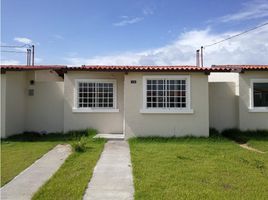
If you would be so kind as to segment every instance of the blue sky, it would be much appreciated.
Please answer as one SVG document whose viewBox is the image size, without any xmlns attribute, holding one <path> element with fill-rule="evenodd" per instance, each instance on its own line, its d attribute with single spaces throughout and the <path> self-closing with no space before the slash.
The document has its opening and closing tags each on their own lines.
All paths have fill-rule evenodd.
<svg viewBox="0 0 268 200">
<path fill-rule="evenodd" d="M 66 64 L 70 65 L 91 64 L 124 64 L 147 65 L 194 64 L 194 54 L 196 49 L 203 45 L 208 44 L 268 21 L 268 0 L 253 0 L 249 1 L 235 0 L 205 0 L 201 1 L 187 0 L 115 0 L 111 1 L 95 0 L 2 0 L 1 5 L 1 45 L 21 45 L 27 43 L 36 45 L 36 62 L 42 64 Z M 268 42 L 268 30 L 267 26 L 252 33 L 205 50 L 206 64 L 223 64 L 227 61 L 240 64 L 267 64 Z M 1 61 L 5 64 L 25 64 L 25 56 L 21 54 L 1 53 Z M 237 56 L 233 56 L 235 52 Z"/>
</svg>

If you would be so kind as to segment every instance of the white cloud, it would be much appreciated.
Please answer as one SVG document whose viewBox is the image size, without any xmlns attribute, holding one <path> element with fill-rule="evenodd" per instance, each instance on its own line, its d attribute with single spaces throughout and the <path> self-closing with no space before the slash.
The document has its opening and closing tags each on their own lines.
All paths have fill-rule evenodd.
<svg viewBox="0 0 268 200">
<path fill-rule="evenodd" d="M 63 40 L 64 38 L 62 35 L 58 34 L 54 34 L 53 36 L 54 38 L 59 40 Z"/>
<path fill-rule="evenodd" d="M 141 17 L 135 17 L 121 16 L 121 21 L 117 22 L 112 25 L 117 26 L 124 26 L 137 23 L 143 20 L 145 18 Z"/>
<path fill-rule="evenodd" d="M 21 63 L 17 60 L 15 60 L 9 59 L 11 60 L 7 60 L 3 59 L 5 60 L 1 60 L 1 65 L 17 65 Z"/>
<path fill-rule="evenodd" d="M 241 20 L 258 19 L 266 17 L 268 17 L 268 1 L 266 0 L 253 0 L 255 1 L 250 1 L 246 3 L 243 4 L 243 8 L 239 11 L 237 13 L 226 15 L 220 18 L 220 21 L 223 22 L 237 21 Z"/>
<path fill-rule="evenodd" d="M 43 59 L 38 57 L 35 57 L 34 61 L 35 59 L 35 63 L 39 64 L 43 62 Z"/>
<path fill-rule="evenodd" d="M 148 7 L 147 7 L 142 10 L 142 11 L 144 15 L 153 15 L 154 14 L 154 10 L 152 8 Z"/>
<path fill-rule="evenodd" d="M 15 36 L 14 41 L 25 44 L 31 44 L 32 42 L 32 40 L 28 38 L 24 37 L 16 37 Z"/>
<path fill-rule="evenodd" d="M 203 30 L 192 30 L 179 35 L 178 39 L 173 42 L 172 43 L 162 47 L 154 49 L 150 49 L 139 52 L 124 52 L 116 55 L 98 56 L 92 58 L 74 57 L 69 57 L 65 58 L 69 65 L 95 64 L 96 65 L 195 65 L 195 55 L 196 49 L 200 48 L 200 46 L 212 43 L 216 41 L 219 41 L 225 38 L 238 33 L 239 32 L 226 32 L 218 34 L 214 33 L 208 28 Z M 267 53 L 268 51 L 268 42 L 267 38 L 268 32 L 268 26 L 267 26 L 233 39 L 205 49 L 204 52 L 204 64 L 208 66 L 215 64 L 268 64 L 268 59 Z"/>
<path fill-rule="evenodd" d="M 27 52 L 27 48 L 14 48 L 15 51 L 22 52 Z"/>
</svg>

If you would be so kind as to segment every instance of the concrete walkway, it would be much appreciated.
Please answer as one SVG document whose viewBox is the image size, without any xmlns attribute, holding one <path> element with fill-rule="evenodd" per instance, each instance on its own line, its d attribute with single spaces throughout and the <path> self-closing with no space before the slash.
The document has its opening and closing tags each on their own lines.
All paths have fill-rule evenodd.
<svg viewBox="0 0 268 200">
<path fill-rule="evenodd" d="M 127 142 L 122 140 L 111 140 L 106 143 L 103 152 L 94 170 L 93 176 L 89 184 L 84 196 L 84 200 L 132 200 L 134 192 L 133 182 L 132 171 L 129 146 Z"/>
<path fill-rule="evenodd" d="M 71 147 L 68 145 L 58 145 L 43 156 L 29 167 L 22 172 L 12 180 L 1 188 L 1 200 L 30 200 L 34 193 L 54 174 L 63 163 L 68 156 L 70 155 L 71 151 Z"/>
</svg>

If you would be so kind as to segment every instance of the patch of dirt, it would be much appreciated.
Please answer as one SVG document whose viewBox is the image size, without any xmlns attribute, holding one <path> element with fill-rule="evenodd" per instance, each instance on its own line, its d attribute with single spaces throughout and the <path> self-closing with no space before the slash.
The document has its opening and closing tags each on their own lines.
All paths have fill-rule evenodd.
<svg viewBox="0 0 268 200">
<path fill-rule="evenodd" d="M 264 152 L 259 150 L 252 147 L 248 146 L 248 144 L 244 143 L 246 144 L 239 144 L 239 146 L 245 149 L 256 152 L 261 153 L 266 153 Z"/>
<path fill-rule="evenodd" d="M 222 186 L 225 190 L 229 190 L 233 188 L 230 184 L 223 184 Z"/>
</svg>

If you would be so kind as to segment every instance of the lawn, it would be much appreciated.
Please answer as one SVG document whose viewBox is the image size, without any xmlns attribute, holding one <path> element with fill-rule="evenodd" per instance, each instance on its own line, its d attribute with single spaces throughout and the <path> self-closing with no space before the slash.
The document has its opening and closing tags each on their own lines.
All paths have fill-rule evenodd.
<svg viewBox="0 0 268 200">
<path fill-rule="evenodd" d="M 36 160 L 55 146 L 55 145 L 60 144 L 68 143 L 74 146 L 83 138 L 85 146 L 84 152 L 77 152 L 75 151 L 71 154 L 60 168 L 46 184 L 40 188 L 38 192 L 35 194 L 34 199 L 81 199 L 85 189 L 86 188 L 91 176 L 95 165 L 102 151 L 105 141 L 101 139 L 92 139 L 96 132 L 97 131 L 89 129 L 90 130 L 76 131 L 72 131 L 66 134 L 55 134 L 41 135 L 34 133 L 26 133 L 21 135 L 17 135 L 4 140 L 1 143 L 1 149 L 2 153 L 1 162 L 1 172 L 2 186 L 9 181 L 30 165 Z"/>
<path fill-rule="evenodd" d="M 135 199 L 163 199 L 167 200 L 184 199 L 268 199 L 268 192 L 267 188 L 268 182 L 268 155 L 254 152 L 241 148 L 234 142 L 219 136 L 211 138 L 183 138 L 179 139 L 173 138 L 169 139 L 157 138 L 142 138 L 132 139 L 129 141 L 130 145 L 134 179 L 135 191 Z"/>
<path fill-rule="evenodd" d="M 222 132 L 223 135 L 236 141 L 240 143 L 247 143 L 248 145 L 261 151 L 266 152 L 268 153 L 268 132 L 267 130 L 247 131 L 242 131 L 235 129 L 230 129 Z"/>
<path fill-rule="evenodd" d="M 38 192 L 34 195 L 33 199 L 36 200 L 40 199 L 47 200 L 51 199 L 56 200 L 66 199 L 71 200 L 82 199 L 85 190 L 92 175 L 95 166 L 99 158 L 105 144 L 105 140 L 101 139 L 93 139 L 92 135 L 86 138 L 87 143 L 86 144 L 86 148 L 85 152 L 75 152 L 69 156 L 61 167 L 45 185 L 40 188 Z"/>
<path fill-rule="evenodd" d="M 8 182 L 25 169 L 29 166 L 36 160 L 51 149 L 58 143 L 54 142 L 28 142 L 8 141 L 2 141 L 1 144 L 1 186 L 2 186 Z"/>
</svg>

